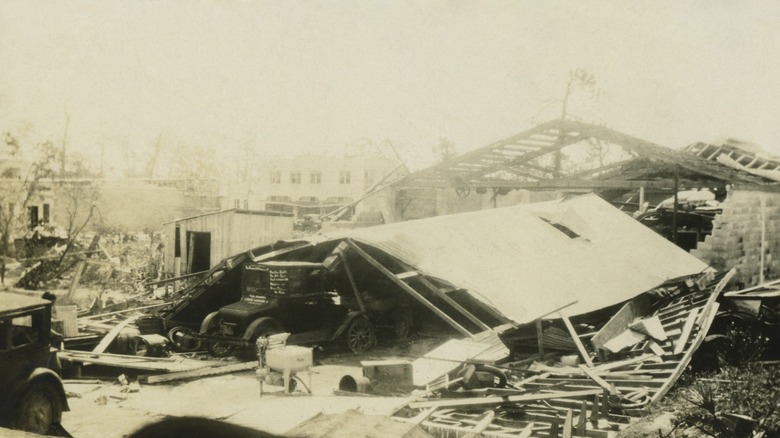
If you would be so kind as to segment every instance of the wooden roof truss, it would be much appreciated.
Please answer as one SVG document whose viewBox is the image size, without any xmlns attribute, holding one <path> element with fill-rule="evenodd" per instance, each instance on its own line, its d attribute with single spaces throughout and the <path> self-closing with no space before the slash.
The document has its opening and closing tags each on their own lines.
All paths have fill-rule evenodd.
<svg viewBox="0 0 780 438">
<path fill-rule="evenodd" d="M 600 189 L 673 188 L 675 177 L 680 186 L 695 186 L 732 183 L 767 184 L 768 180 L 728 167 L 699 155 L 674 150 L 601 126 L 568 120 L 553 120 L 450 160 L 409 175 L 397 184 L 402 187 L 454 188 L 460 192 L 475 189 L 591 190 Z M 583 170 L 567 171 L 555 166 L 555 153 L 577 145 L 595 141 L 622 149 L 623 159 L 605 163 L 601 166 Z"/>
</svg>

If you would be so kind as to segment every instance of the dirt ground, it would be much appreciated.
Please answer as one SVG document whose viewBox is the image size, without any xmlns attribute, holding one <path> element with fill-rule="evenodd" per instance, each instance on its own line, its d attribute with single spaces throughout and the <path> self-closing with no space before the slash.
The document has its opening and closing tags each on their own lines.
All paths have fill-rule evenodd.
<svg viewBox="0 0 780 438">
<path fill-rule="evenodd" d="M 166 416 L 198 416 L 225 421 L 274 433 L 280 434 L 321 412 L 328 413 L 337 413 L 352 409 L 358 409 L 365 413 L 383 415 L 391 413 L 394 408 L 405 403 L 407 399 L 395 397 L 333 395 L 340 379 L 345 375 L 360 376 L 360 368 L 334 365 L 315 366 L 311 378 L 311 396 L 299 391 L 289 395 L 282 395 L 282 387 L 265 385 L 263 397 L 259 394 L 260 387 L 253 371 L 244 372 L 230 375 L 210 377 L 184 383 L 165 385 L 142 385 L 137 393 L 124 393 L 119 383 L 84 384 L 66 381 L 65 388 L 68 393 L 71 411 L 64 414 L 62 425 L 75 437 L 83 438 L 124 437 L 143 426 L 161 419 Z M 308 384 L 308 376 L 302 375 L 303 380 Z"/>
<path fill-rule="evenodd" d="M 312 394 L 307 394 L 300 383 L 297 391 L 290 395 L 283 394 L 282 387 L 264 385 L 264 395 L 260 397 L 260 385 L 253 370 L 221 376 L 207 377 L 185 382 L 149 385 L 141 383 L 138 392 L 129 392 L 111 376 L 120 372 L 116 370 L 102 370 L 99 384 L 90 377 L 86 368 L 82 380 L 64 380 L 71 411 L 64 413 L 62 424 L 75 438 L 98 438 L 125 437 L 141 427 L 169 416 L 198 416 L 220 420 L 277 434 L 281 434 L 319 413 L 333 414 L 355 409 L 367 414 L 388 415 L 396 408 L 408 402 L 410 397 L 391 397 L 362 394 L 354 396 L 337 395 L 334 391 L 338 389 L 339 381 L 346 375 L 357 377 L 362 375 L 360 360 L 409 359 L 424 354 L 443 340 L 439 338 L 419 336 L 402 343 L 386 343 L 363 355 L 357 355 L 333 345 L 315 351 L 315 366 L 310 377 Z M 309 386 L 309 375 L 300 374 L 304 383 Z"/>
</svg>

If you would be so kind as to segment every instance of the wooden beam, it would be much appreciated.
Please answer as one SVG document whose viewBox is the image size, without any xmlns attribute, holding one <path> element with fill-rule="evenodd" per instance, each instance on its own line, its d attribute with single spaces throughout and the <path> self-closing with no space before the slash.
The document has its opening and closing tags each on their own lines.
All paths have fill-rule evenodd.
<svg viewBox="0 0 780 438">
<path fill-rule="evenodd" d="M 608 391 L 612 395 L 618 394 L 614 384 L 610 384 L 594 372 L 594 370 L 583 365 L 578 366 L 586 375 L 603 389 Z"/>
<path fill-rule="evenodd" d="M 493 143 L 464 154 L 451 160 L 437 164 L 428 168 L 406 176 L 403 180 L 400 181 L 400 186 L 405 186 L 410 182 L 417 179 L 431 176 L 461 163 L 468 162 L 476 158 L 506 146 L 510 146 L 524 139 L 528 139 L 535 134 L 542 133 L 549 129 L 557 126 L 558 120 L 551 120 L 510 137 Z"/>
<path fill-rule="evenodd" d="M 683 326 L 682 332 L 675 346 L 674 354 L 679 354 L 683 352 L 692 331 L 698 313 L 700 309 L 698 307 L 691 310 L 688 315 Z"/>
<path fill-rule="evenodd" d="M 86 259 L 80 259 L 77 264 L 74 272 L 73 277 L 66 296 L 66 300 L 71 301 L 79 282 L 82 275 L 86 267 Z"/>
<path fill-rule="evenodd" d="M 495 418 L 496 414 L 494 410 L 490 410 L 480 419 L 471 431 L 462 438 L 475 438 L 479 437 L 484 430 L 490 425 Z"/>
<path fill-rule="evenodd" d="M 446 302 L 475 324 L 485 330 L 491 330 L 491 327 L 484 323 L 469 311 L 463 307 L 461 305 L 444 293 L 423 275 L 419 275 L 419 280 L 437 296 Z"/>
<path fill-rule="evenodd" d="M 586 436 L 587 426 L 587 401 L 583 400 L 581 405 L 579 414 L 578 419 L 577 431 L 577 435 L 582 436 Z"/>
<path fill-rule="evenodd" d="M 579 338 L 579 336 L 568 318 L 559 312 L 559 314 L 571 336 L 581 355 L 589 367 L 593 368 L 594 364 L 587 351 L 582 343 Z"/>
<path fill-rule="evenodd" d="M 517 403 L 530 402 L 560 398 L 567 398 L 565 399 L 584 397 L 601 394 L 602 389 L 587 389 L 589 390 L 571 391 L 561 391 L 546 393 L 538 393 L 498 397 L 500 396 L 450 399 L 416 402 L 409 403 L 409 407 L 414 409 L 435 407 L 442 408 L 450 408 L 466 406 L 470 407 L 479 406 L 499 405 L 505 403 Z"/>
<path fill-rule="evenodd" d="M 93 349 L 92 353 L 100 353 L 104 352 L 106 348 L 110 345 L 124 328 L 131 323 L 138 319 L 141 315 L 130 317 L 118 324 L 110 331 L 106 334 L 97 346 Z"/>
<path fill-rule="evenodd" d="M 211 271 L 199 271 L 201 272 L 192 273 L 175 277 L 168 278 L 149 282 L 143 284 L 143 286 L 151 286 L 180 280 L 192 277 L 209 273 Z"/>
<path fill-rule="evenodd" d="M 255 369 L 258 365 L 258 361 L 257 361 L 204 368 L 190 371 L 175 372 L 161 375 L 153 375 L 141 379 L 144 383 L 151 384 L 162 383 L 174 381 L 220 375 Z"/>
<path fill-rule="evenodd" d="M 568 134 L 559 142 L 546 146 L 542 146 L 539 150 L 527 153 L 520 156 L 505 163 L 506 166 L 513 166 L 521 164 L 550 153 L 558 151 L 572 144 L 582 141 L 585 137 L 579 136 L 573 136 Z M 471 174 L 464 175 L 465 179 L 469 180 L 486 174 L 488 172 L 478 171 Z"/>
<path fill-rule="evenodd" d="M 94 315 L 79 317 L 79 322 L 86 320 L 96 319 L 114 315 L 136 311 L 145 310 L 149 309 L 163 307 L 171 304 L 166 302 L 167 303 L 161 303 L 131 308 L 126 309 L 117 311 Z"/>
<path fill-rule="evenodd" d="M 572 438 L 573 434 L 573 412 L 571 409 L 567 409 L 566 414 L 563 425 L 562 438 Z"/>
<path fill-rule="evenodd" d="M 348 245 L 364 259 L 390 279 L 392 281 L 429 309 L 462 334 L 471 337 L 472 333 L 439 309 L 415 290 L 404 282 L 397 279 L 393 273 L 383 266 L 350 239 L 347 240 Z"/>
<path fill-rule="evenodd" d="M 352 271 L 347 260 L 347 251 L 341 251 L 340 256 L 346 273 L 354 294 L 358 303 L 358 305 L 361 311 L 365 313 L 366 308 L 356 282 Z"/>
<path fill-rule="evenodd" d="M 537 340 L 540 359 L 543 358 L 544 354 L 544 346 L 543 333 L 542 320 L 537 318 L 536 322 L 536 326 Z"/>
<path fill-rule="evenodd" d="M 540 190 L 611 189 L 638 189 L 643 186 L 649 189 L 665 189 L 669 190 L 674 187 L 674 179 L 650 180 L 596 180 L 562 178 L 537 181 L 502 180 L 495 179 L 469 180 L 468 183 L 471 188 L 498 188 Z M 409 188 L 423 187 L 438 188 L 453 188 L 449 182 L 441 181 L 412 181 L 402 186 Z M 702 183 L 681 179 L 681 186 L 689 185 L 698 186 Z"/>
</svg>

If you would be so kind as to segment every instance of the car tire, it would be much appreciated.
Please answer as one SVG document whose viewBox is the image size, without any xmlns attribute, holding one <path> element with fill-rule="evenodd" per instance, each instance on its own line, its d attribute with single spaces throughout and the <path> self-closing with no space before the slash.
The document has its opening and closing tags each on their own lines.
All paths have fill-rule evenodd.
<svg viewBox="0 0 780 438">
<path fill-rule="evenodd" d="M 376 345 L 376 338 L 373 326 L 369 320 L 363 316 L 358 316 L 351 321 L 345 332 L 345 338 L 347 346 L 350 350 L 357 354 L 370 350 Z"/>
<path fill-rule="evenodd" d="M 193 352 L 201 349 L 201 342 L 198 338 L 196 333 L 190 328 L 182 326 L 176 326 L 168 332 L 168 338 L 178 351 L 185 352 Z"/>
<path fill-rule="evenodd" d="M 234 350 L 234 345 L 226 342 L 208 340 L 206 344 L 207 349 L 210 354 L 215 357 L 222 358 L 230 356 Z M 219 327 L 220 327 L 219 321 L 212 321 L 212 325 L 206 334 L 213 335 L 221 335 Z"/>
<path fill-rule="evenodd" d="M 25 391 L 20 399 L 13 423 L 14 428 L 25 431 L 40 434 L 47 434 L 54 423 L 58 423 L 61 420 L 63 408 L 59 392 L 52 382 L 44 381 L 39 381 L 34 383 Z"/>
</svg>

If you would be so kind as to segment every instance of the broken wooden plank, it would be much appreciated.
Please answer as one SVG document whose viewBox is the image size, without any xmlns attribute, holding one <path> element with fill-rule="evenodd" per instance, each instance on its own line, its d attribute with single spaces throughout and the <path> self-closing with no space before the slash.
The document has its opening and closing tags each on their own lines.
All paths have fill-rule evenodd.
<svg viewBox="0 0 780 438">
<path fill-rule="evenodd" d="M 634 357 L 634 358 L 602 364 L 596 367 L 597 370 L 602 371 L 609 371 L 637 364 L 638 363 L 643 363 L 648 361 L 656 363 L 662 362 L 662 360 L 657 356 L 653 354 L 643 354 L 645 355 Z"/>
<path fill-rule="evenodd" d="M 679 354 L 683 352 L 692 331 L 697 316 L 699 312 L 699 308 L 694 308 L 689 312 L 688 316 L 685 321 L 680 338 L 678 339 L 674 350 L 674 354 Z"/>
<path fill-rule="evenodd" d="M 591 342 L 596 349 L 600 349 L 604 348 L 604 344 L 616 336 L 624 332 L 636 318 L 647 314 L 649 305 L 647 299 L 643 298 L 638 298 L 628 302 L 616 313 L 610 319 L 592 338 Z"/>
<path fill-rule="evenodd" d="M 126 319 L 117 325 L 106 334 L 97 346 L 93 349 L 93 353 L 101 353 L 105 351 L 116 338 L 122 330 L 131 323 L 138 319 L 141 316 L 133 316 Z"/>
<path fill-rule="evenodd" d="M 667 335 L 658 316 L 653 316 L 651 317 L 643 318 L 629 325 L 630 329 L 631 329 L 649 336 L 653 339 L 659 341 L 664 341 L 667 339 Z"/>
<path fill-rule="evenodd" d="M 70 286 L 66 295 L 65 300 L 72 300 L 73 296 L 78 285 L 81 277 L 86 267 L 86 259 L 80 259 L 77 263 Z"/>
<path fill-rule="evenodd" d="M 155 375 L 142 377 L 141 381 L 148 384 L 162 383 L 180 380 L 227 374 L 235 372 L 255 369 L 259 365 L 257 360 L 252 362 L 248 362 L 204 368 L 188 371 L 176 372 L 160 375 Z"/>
<path fill-rule="evenodd" d="M 416 416 L 411 419 L 413 423 L 418 424 L 420 424 L 428 419 L 438 408 L 437 407 L 433 407 L 423 411 Z"/>
<path fill-rule="evenodd" d="M 420 273 L 416 271 L 407 271 L 409 272 L 405 272 L 397 274 L 396 273 L 396 278 L 400 280 L 404 280 L 410 278 L 415 277 L 420 275 Z"/>
<path fill-rule="evenodd" d="M 649 340 L 647 344 L 647 348 L 648 348 L 655 354 L 659 356 L 663 356 L 667 354 L 667 353 L 658 343 L 653 340 Z"/>
<path fill-rule="evenodd" d="M 602 348 L 607 350 L 613 353 L 617 353 L 646 339 L 647 335 L 634 330 L 628 327 L 627 329 L 610 339 L 602 345 Z"/>
<path fill-rule="evenodd" d="M 581 405 L 579 414 L 578 419 L 577 431 L 577 435 L 584 436 L 586 435 L 587 425 L 587 408 L 588 404 L 584 399 Z"/>
<path fill-rule="evenodd" d="M 607 382 L 599 376 L 591 369 L 583 365 L 580 365 L 579 368 L 592 380 L 605 390 L 610 391 L 608 392 L 612 395 L 618 394 L 614 384 L 611 384 Z"/>
<path fill-rule="evenodd" d="M 571 409 L 566 410 L 566 414 L 563 425 L 563 429 L 562 434 L 563 438 L 572 438 L 573 434 L 573 413 Z"/>
<path fill-rule="evenodd" d="M 534 422 L 530 422 L 522 431 L 518 436 L 518 438 L 529 438 L 532 434 L 534 431 Z"/>
<path fill-rule="evenodd" d="M 137 311 L 145 310 L 162 307 L 169 305 L 170 303 L 164 302 L 166 303 L 160 303 L 130 308 L 122 310 L 100 314 L 83 316 L 79 316 L 79 321 L 86 320 L 102 318 L 109 316 L 117 315 Z"/>
<path fill-rule="evenodd" d="M 484 415 L 475 426 L 472 431 L 462 437 L 465 438 L 475 438 L 481 435 L 481 434 L 492 422 L 495 418 L 496 414 L 494 410 L 491 410 L 484 414 Z"/>
<path fill-rule="evenodd" d="M 140 356 L 106 353 L 98 353 L 86 351 L 62 349 L 64 350 L 58 350 L 58 357 L 67 360 L 82 362 L 94 359 L 109 359 L 114 358 L 122 360 L 145 362 L 157 362 L 172 363 L 177 362 L 178 358 L 168 357 L 154 357 Z"/>
<path fill-rule="evenodd" d="M 601 393 L 602 389 L 588 389 L 590 390 L 572 391 L 560 391 L 549 393 L 541 393 L 502 397 L 491 397 L 477 398 L 440 400 L 419 402 L 414 402 L 409 404 L 410 408 L 448 407 L 469 406 L 478 406 L 493 405 L 505 403 L 519 403 L 553 399 L 563 397 L 571 398 L 582 397 Z"/>
<path fill-rule="evenodd" d="M 573 326 L 568 318 L 559 312 L 559 316 L 561 317 L 569 332 L 571 336 L 581 355 L 589 367 L 593 368 L 594 364 L 583 344 L 580 340 Z"/>
</svg>

